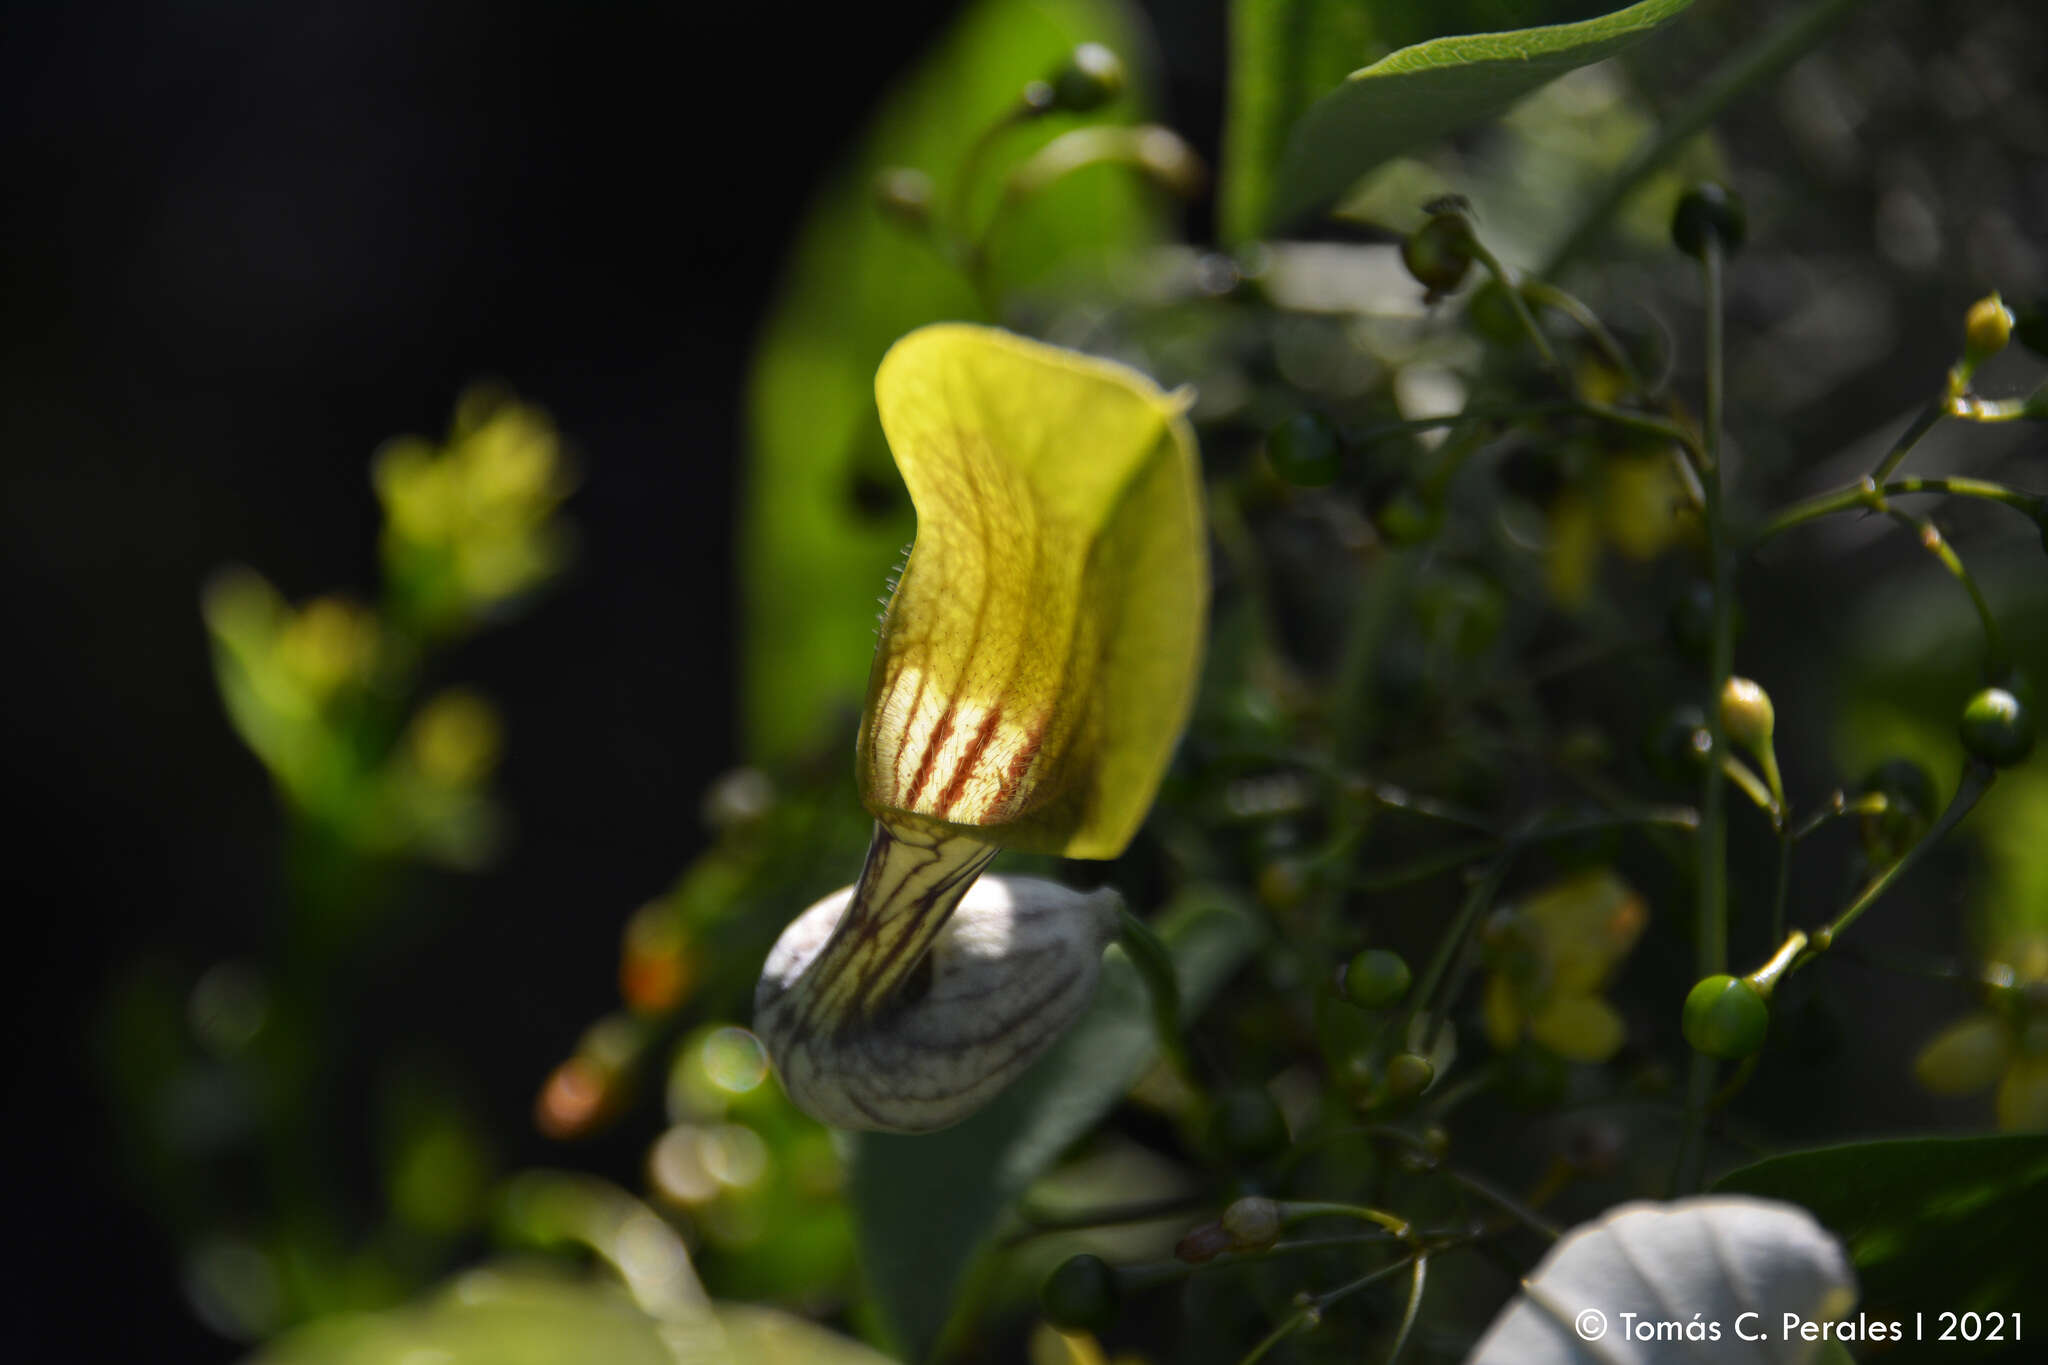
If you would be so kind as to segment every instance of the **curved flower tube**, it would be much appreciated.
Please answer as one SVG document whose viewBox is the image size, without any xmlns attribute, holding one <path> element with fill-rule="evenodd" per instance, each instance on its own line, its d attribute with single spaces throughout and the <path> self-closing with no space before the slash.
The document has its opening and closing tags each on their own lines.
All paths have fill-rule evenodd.
<svg viewBox="0 0 2048 1365">
<path fill-rule="evenodd" d="M 859 882 L 810 908 L 783 932 L 756 991 L 756 1025 L 798 1106 L 840 1127 L 925 1132 L 960 1120 L 989 1099 L 1058 1038 L 1091 998 L 1101 949 L 1115 933 L 1117 898 L 1024 878 L 976 880 L 1001 845 L 1095 860 L 1120 855 L 1145 816 L 1193 701 L 1206 608 L 1207 571 L 1198 468 L 1183 396 L 1165 394 L 1137 371 L 988 328 L 943 323 L 914 332 L 893 346 L 876 376 L 880 419 L 919 516 L 918 536 L 883 620 L 856 752 L 860 790 L 878 825 Z"/>
</svg>

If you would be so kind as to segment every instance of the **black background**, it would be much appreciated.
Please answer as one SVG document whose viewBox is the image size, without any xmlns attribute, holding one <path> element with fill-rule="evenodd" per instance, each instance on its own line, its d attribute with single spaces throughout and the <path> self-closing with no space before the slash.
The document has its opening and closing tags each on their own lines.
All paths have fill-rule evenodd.
<svg viewBox="0 0 2048 1365">
<path fill-rule="evenodd" d="M 698 794 L 735 757 L 732 532 L 744 373 L 752 337 L 807 196 L 891 81 L 936 32 L 951 6 L 932 0 L 883 7 L 339 3 L 217 3 L 7 6 L 0 47 L 0 396 L 6 596 L 9 943 L 8 1219 L 15 1256 L 6 1354 L 26 1360 L 224 1360 L 237 1352 L 193 1321 L 178 1291 L 171 1246 L 128 1198 L 90 1064 L 95 1003 L 118 966 L 155 952 L 193 969 L 261 943 L 276 896 L 279 823 L 265 776 L 225 725 L 212 685 L 196 603 L 206 574 L 230 562 L 256 566 L 289 595 L 374 590 L 376 510 L 365 472 L 373 448 L 395 433 L 439 434 L 463 385 L 492 376 L 549 409 L 576 451 L 584 482 L 568 509 L 582 536 L 576 571 L 523 621 L 466 644 L 446 671 L 483 688 L 504 709 L 510 746 L 499 789 L 519 823 L 512 851 L 491 873 L 435 888 L 458 908 L 362 1028 L 373 1035 L 430 1032 L 472 1067 L 508 1160 L 627 1165 L 628 1148 L 563 1154 L 532 1135 L 526 1115 L 541 1074 L 614 999 L 618 925 L 699 847 Z M 1174 7 L 1176 122 L 1213 153 L 1221 6 Z"/>
</svg>

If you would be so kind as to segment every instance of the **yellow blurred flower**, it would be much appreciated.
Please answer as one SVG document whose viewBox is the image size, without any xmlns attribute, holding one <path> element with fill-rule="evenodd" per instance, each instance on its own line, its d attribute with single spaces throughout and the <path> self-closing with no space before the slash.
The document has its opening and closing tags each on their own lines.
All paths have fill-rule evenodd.
<svg viewBox="0 0 2048 1365">
<path fill-rule="evenodd" d="M 1625 1039 L 1626 1024 L 1600 995 L 1615 968 L 1632 949 L 1646 923 L 1646 907 L 1640 896 L 1608 868 L 1580 872 L 1550 885 L 1514 908 L 1499 912 L 1488 925 L 1484 943 L 1493 968 L 1484 992 L 1483 1015 L 1489 1040 L 1504 1051 L 1526 1038 L 1570 1060 L 1596 1063 L 1611 1057 Z"/>
<path fill-rule="evenodd" d="M 1988 1007 L 1953 1022 L 1926 1044 L 1914 1062 L 1914 1077 L 1931 1093 L 1951 1096 L 1971 1094 L 1996 1086 L 1995 1109 L 1999 1128 L 2020 1131 L 2048 1131 L 2048 935 L 2036 935 L 2010 944 L 1986 975 L 2005 982 L 1993 991 Z"/>
</svg>

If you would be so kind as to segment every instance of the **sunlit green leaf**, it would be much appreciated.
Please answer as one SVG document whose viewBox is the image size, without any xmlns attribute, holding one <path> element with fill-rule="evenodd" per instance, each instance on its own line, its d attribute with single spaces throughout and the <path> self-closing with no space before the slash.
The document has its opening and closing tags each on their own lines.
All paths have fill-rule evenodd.
<svg viewBox="0 0 2048 1365">
<path fill-rule="evenodd" d="M 1095 0 L 984 0 L 970 7 L 925 63 L 895 90 L 848 161 L 820 194 L 793 249 L 776 305 L 763 327 L 748 396 L 749 454 L 742 538 L 746 749 L 755 760 L 779 759 L 820 741 L 836 706 L 850 714 L 858 703 L 872 651 L 875 604 L 890 566 L 912 535 L 910 508 L 900 497 L 874 409 L 871 380 L 882 355 L 899 336 L 928 321 L 981 315 L 983 304 L 941 244 L 915 235 L 877 210 L 873 182 L 886 167 L 915 167 L 936 182 L 935 212 L 949 215 L 959 165 L 978 135 L 1015 103 L 1025 82 L 1051 73 L 1081 41 L 1098 41 L 1120 52 L 1135 79 L 1118 101 L 1087 116 L 1092 121 L 1135 121 L 1147 112 L 1144 49 L 1124 7 Z M 1157 194 L 1127 167 L 1104 164 L 1046 186 L 1003 230 L 991 251 L 993 293 L 1069 269 L 1102 266 L 1123 250 L 1160 239 Z M 1053 115 L 1002 135 L 990 146 L 986 193 L 994 195 L 1002 168 L 1077 124 L 1073 116 Z M 969 206 L 978 224 L 992 204 L 986 195 Z"/>
<path fill-rule="evenodd" d="M 955 1292 L 1001 1211 L 1128 1090 L 1158 1054 L 1149 1001 L 1137 974 L 1119 948 L 1107 953 L 1096 1000 L 1086 1015 L 1033 1069 L 979 1113 L 948 1130 L 922 1137 L 864 1133 L 855 1140 L 852 1193 L 864 1268 L 889 1328 L 912 1360 L 926 1358 L 955 1306 Z M 1184 1006 L 1190 1015 L 1212 996 L 1254 946 L 1260 930 L 1251 915 L 1214 894 L 1188 894 L 1155 923 L 1174 957 Z"/>
<path fill-rule="evenodd" d="M 906 811 L 963 826 L 988 828 L 1006 846 L 1092 858 L 1116 857 L 1142 821 L 1193 700 L 1207 599 L 1206 540 L 1193 438 L 1179 399 L 1128 368 L 986 328 L 947 324 L 920 329 L 891 348 L 875 381 L 883 426 L 918 513 L 917 541 L 885 618 L 864 712 L 859 769 L 864 801 L 877 812 Z"/>
<path fill-rule="evenodd" d="M 1455 130 L 1500 113 L 1518 99 L 1567 72 L 1617 54 L 1670 22 L 1687 9 L 1692 0 L 1643 0 L 1622 10 L 1579 22 L 1501 32 L 1438 38 L 1403 49 L 1351 74 L 1338 88 L 1315 102 L 1293 126 L 1280 161 L 1264 226 L 1281 229 L 1325 208 L 1368 171 L 1393 156 L 1426 145 Z"/>
</svg>

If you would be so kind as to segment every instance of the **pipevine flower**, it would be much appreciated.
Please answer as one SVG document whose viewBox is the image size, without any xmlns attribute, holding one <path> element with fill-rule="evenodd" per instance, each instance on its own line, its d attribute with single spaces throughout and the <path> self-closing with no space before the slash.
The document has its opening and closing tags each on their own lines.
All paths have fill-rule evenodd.
<svg viewBox="0 0 2048 1365">
<path fill-rule="evenodd" d="M 1207 573 L 1198 468 L 1183 395 L 1165 393 L 1135 370 L 992 329 L 945 323 L 908 334 L 884 358 L 875 383 L 882 426 L 918 514 L 918 535 L 882 622 L 856 749 L 859 791 L 877 826 L 859 881 L 798 916 L 771 952 L 756 994 L 756 1023 L 794 1100 L 814 1116 L 844 1127 L 923 1132 L 956 1122 L 988 1100 L 1049 1046 L 1086 1005 L 1119 908 L 1113 891 L 1082 895 L 1045 880 L 979 876 L 1000 846 L 1095 860 L 1117 857 L 1141 824 L 1192 704 L 1206 611 Z"/>
</svg>

